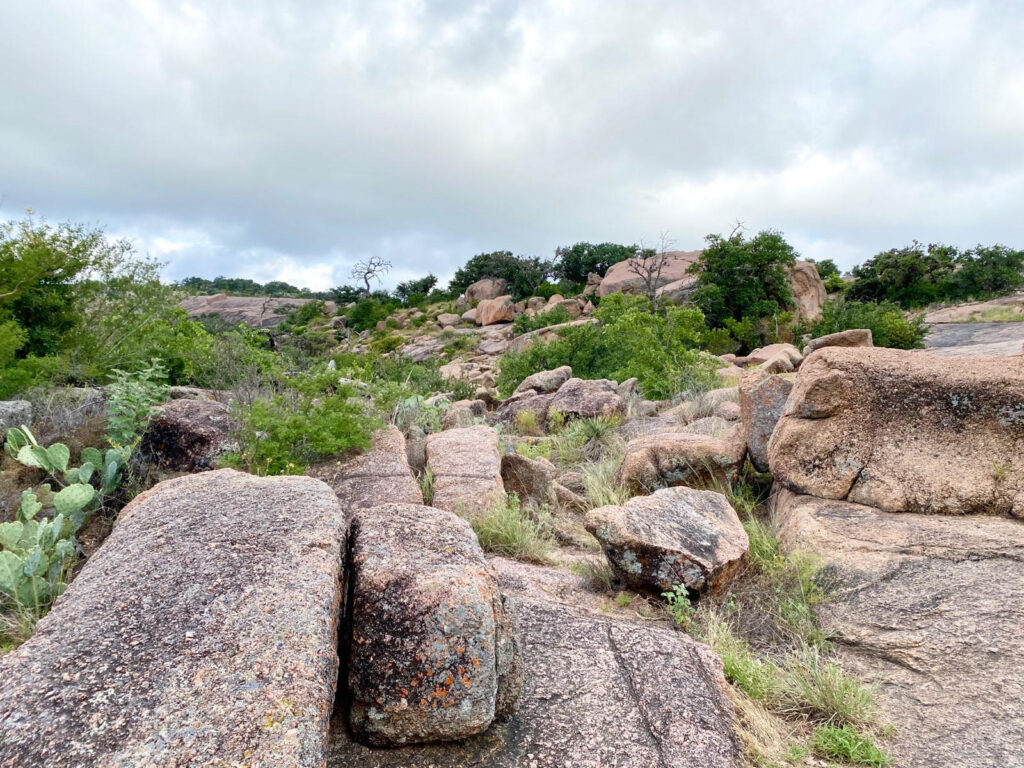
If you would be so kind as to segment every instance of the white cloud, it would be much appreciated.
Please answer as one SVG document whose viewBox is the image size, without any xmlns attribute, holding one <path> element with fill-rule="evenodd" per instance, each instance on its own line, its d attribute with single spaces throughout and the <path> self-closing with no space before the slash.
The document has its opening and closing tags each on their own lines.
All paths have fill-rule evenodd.
<svg viewBox="0 0 1024 768">
<path fill-rule="evenodd" d="M 698 247 L 706 232 L 728 230 L 734 220 L 781 229 L 808 254 L 849 264 L 911 239 L 1024 244 L 1024 221 L 1017 212 L 1024 186 L 1024 7 L 1012 0 L 818 3 L 813 0 L 602 4 L 579 0 L 327 2 L 76 2 L 0 0 L 6 33 L 0 53 L 0 206 L 8 217 L 29 205 L 48 217 L 91 221 L 135 237 L 140 248 L 169 261 L 168 276 L 234 274 L 322 287 L 345 280 L 353 262 L 372 251 L 394 262 L 390 283 L 432 271 L 444 280 L 473 253 L 501 248 L 541 256 L 576 240 L 650 241 L 667 229 L 680 247 Z"/>
</svg>

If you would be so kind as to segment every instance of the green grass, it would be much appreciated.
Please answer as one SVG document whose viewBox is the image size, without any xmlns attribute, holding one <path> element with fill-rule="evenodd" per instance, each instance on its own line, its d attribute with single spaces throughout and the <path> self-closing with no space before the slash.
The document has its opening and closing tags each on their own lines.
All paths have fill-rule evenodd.
<svg viewBox="0 0 1024 768">
<path fill-rule="evenodd" d="M 1020 322 L 1024 321 L 1024 305 L 1018 305 L 1016 306 L 994 307 L 979 311 L 973 312 L 967 318 L 966 322 Z"/>
<path fill-rule="evenodd" d="M 572 572 L 584 580 L 591 589 L 596 592 L 612 592 L 613 574 L 612 569 L 606 560 L 599 563 L 589 560 L 571 562 L 569 567 Z"/>
<path fill-rule="evenodd" d="M 776 710 L 782 714 L 797 715 L 830 724 L 845 724 L 855 726 L 864 726 L 876 723 L 878 712 L 873 691 L 857 678 L 845 673 L 817 648 L 806 648 L 788 656 L 785 661 L 777 695 Z"/>
<path fill-rule="evenodd" d="M 515 447 L 516 453 L 521 456 L 532 459 L 541 458 L 550 459 L 552 451 L 552 442 L 548 439 L 543 439 L 532 443 L 524 442 L 518 442 Z"/>
<path fill-rule="evenodd" d="M 817 728 L 812 737 L 812 745 L 816 753 L 826 758 L 841 760 L 851 764 L 885 768 L 891 765 L 891 759 L 876 745 L 871 737 L 848 725 L 838 726 L 824 725 Z"/>
<path fill-rule="evenodd" d="M 538 413 L 532 411 L 524 410 L 516 413 L 514 417 L 514 428 L 517 433 L 524 436 L 539 436 L 544 433 L 539 423 Z"/>
<path fill-rule="evenodd" d="M 435 490 L 433 472 L 430 468 L 426 468 L 419 479 L 419 482 L 423 498 L 423 503 L 428 506 L 432 504 Z"/>
<path fill-rule="evenodd" d="M 509 494 L 507 499 L 496 499 L 470 521 L 482 548 L 486 551 L 524 561 L 545 564 L 550 562 L 554 545 L 543 512 L 536 519 L 523 511 L 517 494 Z"/>
<path fill-rule="evenodd" d="M 595 508 L 608 505 L 620 505 L 625 503 L 629 498 L 628 490 L 616 479 L 617 471 L 621 461 L 621 456 L 613 454 L 602 459 L 584 466 L 582 471 L 586 498 L 591 505 Z"/>
</svg>

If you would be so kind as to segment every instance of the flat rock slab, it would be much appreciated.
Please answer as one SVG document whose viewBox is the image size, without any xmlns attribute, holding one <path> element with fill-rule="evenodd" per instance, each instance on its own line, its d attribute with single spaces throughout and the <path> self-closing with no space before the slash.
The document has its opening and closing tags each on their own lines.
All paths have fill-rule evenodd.
<svg viewBox="0 0 1024 768">
<path fill-rule="evenodd" d="M 229 469 L 169 480 L 136 498 L 122 513 L 118 525 L 25 644 L 0 659 L 0 765 L 22 768 L 145 766 L 179 767 L 207 765 L 320 768 L 324 760 L 324 733 L 332 708 L 337 677 L 337 627 L 342 594 L 345 520 L 332 490 L 323 483 L 307 477 L 258 478 Z"/>
<path fill-rule="evenodd" d="M 419 484 L 413 476 L 407 457 L 405 438 L 398 428 L 392 426 L 375 432 L 372 437 L 372 447 L 368 452 L 333 466 L 321 464 L 315 471 L 316 476 L 328 482 L 334 489 L 346 513 L 350 515 L 354 510 L 389 503 L 401 503 L 422 504 L 423 498 Z"/>
<path fill-rule="evenodd" d="M 721 493 L 679 487 L 662 489 L 649 496 L 634 497 L 621 506 L 604 506 L 587 514 L 586 527 L 600 542 L 611 564 L 630 587 L 661 593 L 681 584 L 694 593 L 716 591 L 727 583 L 743 563 L 749 544 L 747 535 L 736 513 Z"/>
<path fill-rule="evenodd" d="M 491 427 L 478 425 L 473 427 L 454 429 L 428 435 L 426 443 L 426 455 L 427 469 L 433 474 L 433 493 L 432 506 L 459 514 L 471 516 L 483 509 L 496 497 L 505 496 L 501 474 L 497 431 Z"/>
<path fill-rule="evenodd" d="M 1024 358 L 975 358 L 957 365 L 931 355 L 893 349 L 826 347 L 811 354 L 804 363 L 768 446 L 771 470 L 777 481 L 794 492 L 864 504 L 887 511 L 941 514 L 1024 514 Z"/>
<path fill-rule="evenodd" d="M 354 743 L 337 717 L 333 725 L 327 768 L 565 768 L 634 768 L 654 766 L 661 768 L 730 768 L 742 766 L 741 749 L 733 729 L 733 715 L 719 661 L 711 651 L 677 630 L 609 619 L 565 605 L 524 597 L 515 597 L 523 639 L 524 687 L 518 711 L 482 734 L 459 743 L 376 750 Z"/>
<path fill-rule="evenodd" d="M 461 739 L 484 731 L 498 715 L 512 711 L 520 685 L 515 629 L 492 571 L 468 522 L 447 511 L 419 505 L 391 504 L 358 511 L 352 521 L 350 644 L 348 670 L 349 726 L 361 741 L 383 746 Z"/>
<path fill-rule="evenodd" d="M 834 595 L 817 610 L 824 629 L 833 634 L 845 668 L 878 685 L 877 697 L 896 732 L 886 750 L 894 753 L 895 765 L 917 768 L 982 768 L 1024 766 L 1024 634 L 1024 523 L 1009 518 L 936 516 L 887 513 L 851 503 L 783 493 L 775 499 L 785 548 L 810 550 L 821 555 Z"/>
<path fill-rule="evenodd" d="M 1010 322 L 940 323 L 930 325 L 928 334 L 925 340 L 927 354 L 955 357 L 999 356 L 1009 356 L 1020 355 L 1024 344 L 1024 322 Z"/>
</svg>

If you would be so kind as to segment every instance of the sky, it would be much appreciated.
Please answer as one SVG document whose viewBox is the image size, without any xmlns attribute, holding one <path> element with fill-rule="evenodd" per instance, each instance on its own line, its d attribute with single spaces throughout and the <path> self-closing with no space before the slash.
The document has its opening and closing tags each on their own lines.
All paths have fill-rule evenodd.
<svg viewBox="0 0 1024 768">
<path fill-rule="evenodd" d="M 287 282 L 317 290 L 351 282 L 352 264 L 372 254 L 393 262 L 384 287 L 432 272 L 444 281 L 473 254 L 499 249 L 549 258 L 557 247 L 581 241 L 658 244 L 664 234 L 676 249 L 699 249 L 707 233 L 775 228 L 805 257 L 832 258 L 845 269 L 883 250 L 917 241 L 1024 246 L 1024 2 L 1017 0 L 706 0 L 419 2 L 408 0 L 218 0 L 214 2 L 0 0 L 0 218 L 19 218 L 28 207 L 50 220 L 95 224 L 165 262 L 165 278 L 230 276 Z"/>
</svg>

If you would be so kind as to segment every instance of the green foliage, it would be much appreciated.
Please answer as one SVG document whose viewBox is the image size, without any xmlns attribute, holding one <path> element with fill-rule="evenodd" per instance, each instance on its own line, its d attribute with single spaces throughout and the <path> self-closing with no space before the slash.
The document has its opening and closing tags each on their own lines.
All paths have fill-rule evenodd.
<svg viewBox="0 0 1024 768">
<path fill-rule="evenodd" d="M 916 241 L 909 246 L 880 253 L 852 270 L 856 280 L 848 289 L 849 298 L 860 301 L 893 302 L 904 308 L 916 308 L 938 301 L 958 301 L 1010 293 L 1024 285 L 1024 251 L 1011 249 L 1000 245 L 980 246 L 962 252 L 953 246 L 938 244 L 924 245 Z"/>
<path fill-rule="evenodd" d="M 532 316 L 524 313 L 515 318 L 512 328 L 513 334 L 518 335 L 554 325 L 570 321 L 572 317 L 566 308 L 560 306 L 556 306 L 551 309 L 539 312 Z"/>
<path fill-rule="evenodd" d="M 448 292 L 454 294 L 464 292 L 468 286 L 483 278 L 503 278 L 508 282 L 513 300 L 521 300 L 534 295 L 538 286 L 545 282 L 551 271 L 551 264 L 536 257 L 515 256 L 509 251 L 495 251 L 497 252 L 479 254 L 470 259 L 465 265 L 457 270 L 449 285 Z"/>
<path fill-rule="evenodd" d="M 433 290 L 437 283 L 437 277 L 432 274 L 419 279 L 402 282 L 397 285 L 394 292 L 395 297 L 402 301 L 405 306 L 410 306 L 417 305 L 425 301 L 428 294 Z"/>
<path fill-rule="evenodd" d="M 256 474 L 302 474 L 309 464 L 319 458 L 340 454 L 350 449 L 367 447 L 374 424 L 351 386 L 339 384 L 336 374 L 324 368 L 286 379 L 286 385 L 281 392 L 255 398 L 249 403 L 235 403 L 234 416 L 239 426 L 236 434 L 240 452 L 228 460 Z"/>
<path fill-rule="evenodd" d="M 39 444 L 30 430 L 24 427 L 7 431 L 4 449 L 7 454 L 23 465 L 41 470 L 48 482 L 22 492 L 22 501 L 12 521 L 0 524 L 0 611 L 26 617 L 31 624 L 47 611 L 51 602 L 64 591 L 77 551 L 76 534 L 93 513 L 100 508 L 105 497 L 116 490 L 124 465 L 124 454 L 115 450 L 108 450 L 105 457 L 96 448 L 88 448 L 82 452 L 80 467 L 70 467 L 70 449 L 60 442 L 47 447 Z M 99 482 L 99 490 L 92 483 Z"/>
<path fill-rule="evenodd" d="M 325 318 L 326 310 L 324 302 L 320 300 L 313 300 L 293 308 L 288 311 L 285 318 L 277 327 L 282 332 L 293 332 L 300 331 L 316 320 Z"/>
<path fill-rule="evenodd" d="M 667 609 L 676 624 L 688 631 L 693 621 L 696 610 L 690 600 L 687 588 L 682 585 L 676 585 L 669 591 L 663 592 L 661 596 L 666 600 Z"/>
<path fill-rule="evenodd" d="M 697 288 L 693 295 L 693 302 L 703 311 L 708 323 L 713 327 L 724 327 L 727 319 L 760 318 L 776 315 L 792 307 L 794 303 L 790 281 L 790 273 L 796 259 L 796 253 L 779 232 L 766 229 L 747 241 L 742 232 L 735 232 L 728 237 L 707 235 L 707 246 L 691 269 L 697 276 Z"/>
<path fill-rule="evenodd" d="M 505 498 L 495 499 L 482 511 L 471 518 L 470 522 L 479 540 L 481 547 L 486 551 L 520 560 L 545 564 L 549 562 L 553 544 L 544 513 L 538 513 L 537 518 L 533 518 L 522 509 L 518 496 L 514 493 Z"/>
<path fill-rule="evenodd" d="M 379 354 L 385 354 L 393 351 L 402 346 L 405 342 L 404 338 L 397 335 L 389 334 L 368 343 L 367 347 L 372 351 Z"/>
<path fill-rule="evenodd" d="M 570 465 L 598 461 L 610 455 L 621 455 L 624 449 L 623 441 L 615 431 L 620 423 L 619 418 L 601 417 L 593 417 L 574 420 L 558 431 L 557 436 L 552 441 L 552 450 L 560 463 Z"/>
<path fill-rule="evenodd" d="M 308 289 L 294 286 L 282 281 L 271 281 L 263 285 L 248 278 L 230 278 L 219 276 L 211 280 L 198 277 L 189 277 L 177 282 L 177 287 L 191 294 L 214 294 L 221 293 L 238 296 L 261 296 L 291 298 L 307 298 L 328 299 L 332 298 L 330 292 L 312 292 Z"/>
<path fill-rule="evenodd" d="M 621 454 L 611 454 L 599 460 L 587 463 L 583 468 L 583 479 L 586 497 L 589 504 L 593 508 L 609 505 L 622 505 L 629 499 L 630 495 L 628 491 L 617 479 L 617 471 L 621 463 Z"/>
<path fill-rule="evenodd" d="M 655 254 L 654 249 L 642 249 L 635 245 L 625 245 L 610 243 L 594 244 L 581 242 L 569 247 L 561 247 L 557 249 L 553 271 L 556 276 L 574 283 L 585 284 L 590 272 L 603 276 L 612 265 L 633 257 L 646 258 Z"/>
<path fill-rule="evenodd" d="M 811 334 L 815 337 L 850 329 L 864 328 L 872 330 L 874 346 L 905 349 L 922 348 L 927 329 L 921 315 L 907 318 L 899 306 L 891 302 L 878 303 L 855 301 L 843 296 L 829 297 L 824 305 L 821 319 L 813 326 Z"/>
<path fill-rule="evenodd" d="M 373 296 L 359 299 L 354 306 L 347 308 L 343 313 L 346 318 L 348 327 L 360 332 L 373 329 L 377 323 L 388 318 L 393 312 L 401 307 L 401 301 Z"/>
<path fill-rule="evenodd" d="M 565 328 L 557 339 L 544 343 L 536 343 L 521 351 L 508 352 L 501 358 L 501 372 L 497 383 L 500 391 L 507 396 L 529 374 L 570 364 L 576 376 L 589 379 L 608 378 L 621 381 L 636 376 L 646 397 L 667 398 L 684 391 L 713 388 L 715 381 L 715 371 L 721 362 L 696 349 L 706 332 L 701 312 L 691 307 L 671 307 L 659 312 L 646 297 L 615 294 L 605 297 L 595 314 L 600 322 Z"/>
<path fill-rule="evenodd" d="M 106 437 L 109 443 L 115 448 L 124 447 L 132 449 L 148 424 L 152 407 L 162 402 L 167 396 L 166 371 L 160 360 L 153 359 L 149 367 L 133 372 L 127 372 L 116 369 L 112 372 L 112 380 L 108 386 Z"/>
<path fill-rule="evenodd" d="M 398 402 L 391 414 L 390 422 L 405 433 L 414 427 L 420 429 L 426 434 L 438 433 L 442 428 L 441 423 L 442 409 L 440 405 L 429 403 L 423 395 L 413 394 Z"/>
<path fill-rule="evenodd" d="M 812 746 L 816 753 L 825 758 L 840 760 L 856 765 L 872 766 L 874 768 L 886 768 L 892 764 L 891 758 L 879 749 L 872 738 L 850 725 L 835 726 L 826 724 L 818 727 L 812 737 Z"/>
<path fill-rule="evenodd" d="M 811 259 L 807 260 L 814 264 L 820 278 L 825 281 L 832 277 L 841 277 L 839 268 L 832 259 L 825 259 L 818 261 Z"/>
</svg>

